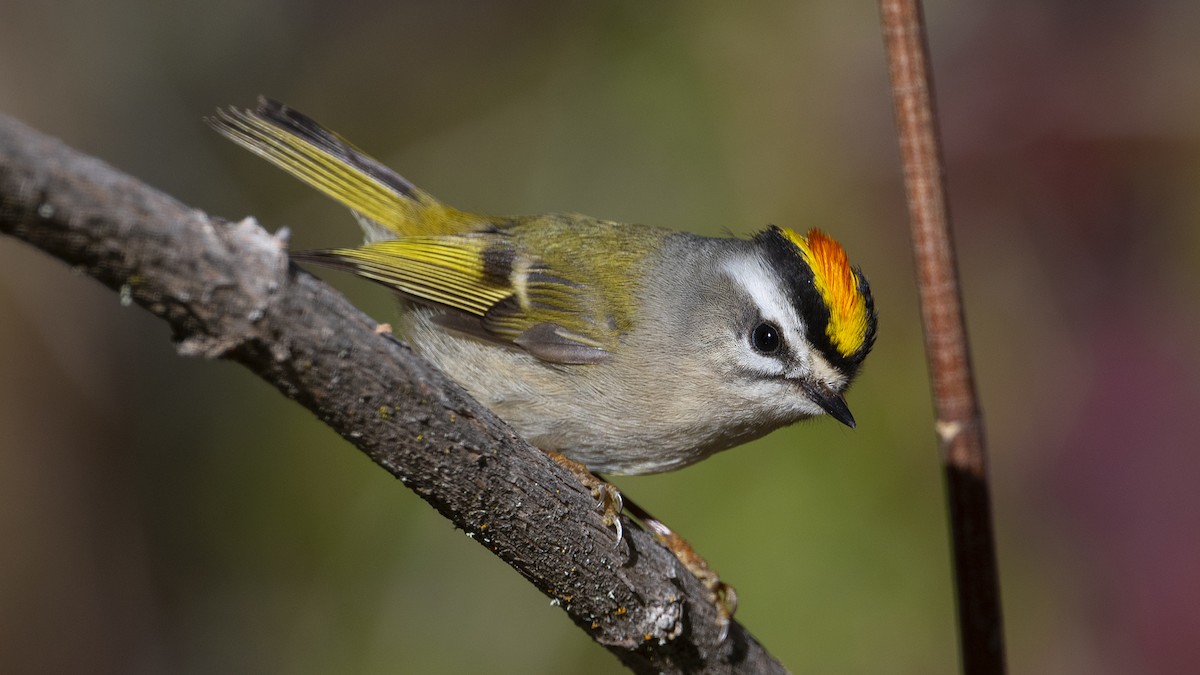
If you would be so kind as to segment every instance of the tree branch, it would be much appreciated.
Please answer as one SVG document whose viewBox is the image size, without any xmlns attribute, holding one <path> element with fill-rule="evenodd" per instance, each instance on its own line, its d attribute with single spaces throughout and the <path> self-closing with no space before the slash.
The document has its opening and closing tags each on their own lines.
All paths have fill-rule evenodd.
<svg viewBox="0 0 1200 675">
<path fill-rule="evenodd" d="M 30 243 L 87 274 L 170 324 L 180 354 L 227 359 L 240 363 L 309 410 L 559 604 L 583 631 L 636 672 L 765 673 L 785 670 L 736 622 L 722 643 L 716 614 L 703 588 L 650 534 L 626 526 L 626 543 L 617 549 L 612 531 L 602 525 L 590 494 L 568 473 L 526 442 L 456 385 L 398 341 L 379 336 L 374 322 L 325 284 L 289 263 L 285 236 L 271 236 L 251 219 L 233 223 L 209 216 L 13 120 L 0 116 L 0 231 Z"/>
</svg>

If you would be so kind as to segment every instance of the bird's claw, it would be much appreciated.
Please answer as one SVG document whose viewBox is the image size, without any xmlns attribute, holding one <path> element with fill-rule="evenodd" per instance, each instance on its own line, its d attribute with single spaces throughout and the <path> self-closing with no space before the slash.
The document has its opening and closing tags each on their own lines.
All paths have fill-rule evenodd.
<svg viewBox="0 0 1200 675">
<path fill-rule="evenodd" d="M 616 487 L 589 473 L 598 484 L 591 486 L 593 496 L 597 499 L 596 510 L 601 513 L 603 525 L 614 528 L 616 535 L 616 546 L 620 546 L 623 540 L 623 527 L 620 516 L 623 510 L 623 497 Z"/>
<path fill-rule="evenodd" d="M 719 635 L 718 639 L 721 643 L 727 638 L 732 618 L 737 608 L 737 594 L 734 587 L 722 581 L 717 573 L 709 566 L 708 562 L 695 551 L 691 544 L 654 518 L 638 516 L 649 529 L 702 584 L 708 592 L 708 598 L 716 610 Z"/>
<path fill-rule="evenodd" d="M 616 536 L 616 546 L 620 546 L 623 541 L 623 528 L 621 516 L 624 506 L 624 501 L 618 489 L 614 486 L 593 473 L 584 465 L 556 452 L 549 451 L 545 452 L 553 461 L 569 471 L 588 489 L 596 500 L 595 510 L 601 514 L 602 521 L 605 526 L 614 529 Z"/>
</svg>

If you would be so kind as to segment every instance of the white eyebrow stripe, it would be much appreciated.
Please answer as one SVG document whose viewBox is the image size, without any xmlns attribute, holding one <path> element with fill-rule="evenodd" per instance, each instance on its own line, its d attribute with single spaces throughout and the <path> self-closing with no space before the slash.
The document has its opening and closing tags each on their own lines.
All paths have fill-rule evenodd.
<svg viewBox="0 0 1200 675">
<path fill-rule="evenodd" d="M 763 317 L 780 323 L 782 329 L 803 327 L 800 321 L 779 285 L 777 277 L 771 274 L 761 259 L 755 256 L 739 256 L 725 262 L 722 267 L 732 279 L 747 292 L 758 307 Z"/>
<path fill-rule="evenodd" d="M 755 255 L 740 255 L 723 263 L 723 268 L 733 281 L 745 290 L 757 307 L 762 317 L 777 324 L 784 335 L 785 340 L 792 346 L 792 353 L 798 355 L 801 345 L 805 344 L 804 324 L 795 311 L 777 276 L 771 272 L 762 259 Z M 773 363 L 778 364 L 776 359 L 766 359 Z"/>
</svg>

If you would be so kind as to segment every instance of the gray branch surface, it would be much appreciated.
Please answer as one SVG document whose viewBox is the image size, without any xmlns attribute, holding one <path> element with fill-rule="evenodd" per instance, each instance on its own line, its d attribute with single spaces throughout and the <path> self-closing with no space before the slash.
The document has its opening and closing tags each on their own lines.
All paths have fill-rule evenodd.
<svg viewBox="0 0 1200 675">
<path fill-rule="evenodd" d="M 701 585 L 649 533 L 626 525 L 624 544 L 616 548 L 613 532 L 602 525 L 591 494 L 571 476 L 399 341 L 377 334 L 377 324 L 324 283 L 289 263 L 285 238 L 272 236 L 251 219 L 233 222 L 211 217 L 13 120 L 0 115 L 0 232 L 31 244 L 95 279 L 170 324 L 180 354 L 236 361 L 298 402 L 560 605 L 581 630 L 639 673 L 769 673 L 786 672 L 736 621 L 721 643 L 716 613 Z"/>
</svg>

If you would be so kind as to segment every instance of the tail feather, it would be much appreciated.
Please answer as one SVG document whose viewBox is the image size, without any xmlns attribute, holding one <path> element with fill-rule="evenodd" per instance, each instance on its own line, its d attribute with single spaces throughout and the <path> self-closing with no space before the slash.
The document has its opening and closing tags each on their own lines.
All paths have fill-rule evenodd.
<svg viewBox="0 0 1200 675">
<path fill-rule="evenodd" d="M 273 100 L 260 98 L 257 109 L 223 108 L 206 121 L 218 131 L 240 145 L 259 155 L 352 210 L 367 234 L 368 241 L 415 235 L 449 234 L 475 228 L 470 225 L 474 218 L 446 206 L 349 142 L 301 113 Z"/>
</svg>

